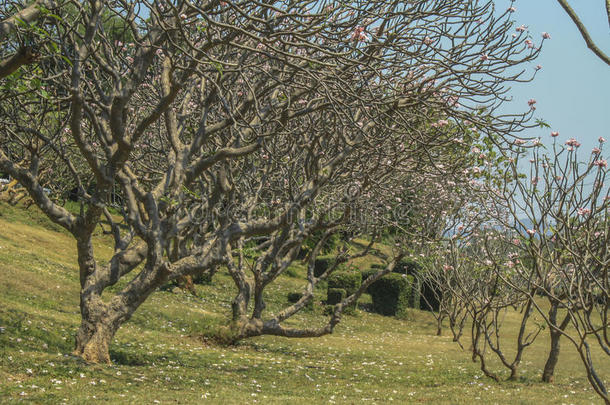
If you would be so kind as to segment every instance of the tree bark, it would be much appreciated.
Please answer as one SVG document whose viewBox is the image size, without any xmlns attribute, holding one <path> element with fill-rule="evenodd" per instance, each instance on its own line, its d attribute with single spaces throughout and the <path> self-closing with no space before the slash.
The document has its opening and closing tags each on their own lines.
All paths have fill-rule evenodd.
<svg viewBox="0 0 610 405">
<path fill-rule="evenodd" d="M 31 64 L 38 60 L 39 55 L 34 49 L 30 47 L 24 46 L 19 49 L 17 53 L 11 56 L 4 60 L 0 60 L 0 79 L 8 76 L 17 70 L 24 65 Z"/>
<path fill-rule="evenodd" d="M 437 320 L 437 327 L 436 336 L 441 336 L 442 334 L 442 324 L 443 318 L 439 316 L 439 318 Z"/>
<path fill-rule="evenodd" d="M 542 381 L 548 383 L 554 383 L 554 370 L 558 361 L 560 352 L 560 341 L 561 333 L 557 331 L 553 331 L 552 328 L 550 332 L 551 344 L 551 348 L 547 360 L 545 364 L 543 373 L 542 377 Z"/>
<path fill-rule="evenodd" d="M 560 352 L 560 339 L 562 335 L 562 331 L 566 328 L 569 322 L 569 317 L 567 314 L 559 326 L 557 323 L 557 313 L 559 305 L 559 302 L 552 302 L 549 312 L 549 317 L 551 346 L 547 360 L 543 371 L 542 380 L 544 382 L 550 383 L 554 382 L 554 371 L 558 361 Z"/>
<path fill-rule="evenodd" d="M 101 302 L 90 302 L 81 306 L 82 320 L 76 338 L 76 342 L 75 349 L 73 354 L 80 356 L 86 361 L 92 363 L 103 363 L 110 364 L 109 346 L 121 323 L 113 321 L 108 312 L 106 305 Z"/>
</svg>

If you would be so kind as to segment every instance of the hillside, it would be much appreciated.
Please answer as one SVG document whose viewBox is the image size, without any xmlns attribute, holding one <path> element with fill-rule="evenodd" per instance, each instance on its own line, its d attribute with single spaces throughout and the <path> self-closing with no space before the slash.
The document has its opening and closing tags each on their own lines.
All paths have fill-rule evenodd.
<svg viewBox="0 0 610 405">
<path fill-rule="evenodd" d="M 26 399 L 35 403 L 89 403 L 94 400 L 109 403 L 198 403 L 208 400 L 213 403 L 241 404 L 253 402 L 268 403 L 420 403 L 593 403 L 599 402 L 589 386 L 576 353 L 564 342 L 555 385 L 539 383 L 548 343 L 546 331 L 525 354 L 521 381 L 496 383 L 484 377 L 468 354 L 447 336 L 435 337 L 435 321 L 429 313 L 413 310 L 408 320 L 398 320 L 358 310 L 354 316 L 346 316 L 333 335 L 320 338 L 295 340 L 271 337 L 254 338 L 234 346 L 223 346 L 201 337 L 213 334 L 229 315 L 232 283 L 227 274 L 218 274 L 210 286 L 197 286 L 200 297 L 168 291 L 157 291 L 119 331 L 111 348 L 112 366 L 89 366 L 71 355 L 73 336 L 79 323 L 78 284 L 74 244 L 71 238 L 33 208 L 26 211 L 0 203 L 0 403 L 11 403 Z M 296 270 L 282 277 L 269 295 L 270 308 L 280 307 L 289 291 L 298 291 L 302 275 Z M 322 307 L 318 306 L 302 315 L 294 322 L 314 322 L 322 317 Z M 111 254 L 109 239 L 99 232 L 96 248 L 103 257 Z M 610 375 L 610 364 L 599 364 L 601 375 Z M 516 317 L 510 317 L 507 322 L 516 322 Z"/>
</svg>

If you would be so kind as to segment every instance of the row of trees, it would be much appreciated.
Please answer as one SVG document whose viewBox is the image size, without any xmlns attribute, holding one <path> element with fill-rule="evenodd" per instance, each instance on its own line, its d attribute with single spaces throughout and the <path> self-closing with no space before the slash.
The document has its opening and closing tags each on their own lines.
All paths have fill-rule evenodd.
<svg viewBox="0 0 610 405">
<path fill-rule="evenodd" d="M 309 336 L 332 332 L 345 305 L 357 298 L 348 296 L 325 326 L 309 330 L 284 329 L 280 323 L 303 307 L 319 279 L 310 274 L 303 299 L 274 317 L 265 318 L 264 291 L 296 257 L 303 242 L 315 233 L 327 235 L 344 230 L 373 237 L 392 218 L 380 211 L 366 211 L 366 223 L 350 221 L 354 212 L 372 206 L 395 207 L 399 198 L 415 189 L 421 201 L 426 201 L 425 189 L 435 183 L 441 190 L 452 177 L 453 186 L 464 183 L 463 171 L 473 163 L 467 151 L 477 135 L 497 144 L 521 129 L 531 113 L 513 116 L 496 114 L 509 82 L 532 78 L 518 66 L 534 59 L 539 51 L 527 46 L 527 32 L 515 36 L 509 11 L 497 13 L 492 2 L 355 2 L 343 5 L 332 2 L 183 2 L 61 1 L 35 4 L 37 15 L 31 22 L 21 17 L 27 8 L 19 3 L 6 4 L 1 13 L 14 21 L 1 49 L 6 57 L 26 40 L 38 46 L 38 63 L 24 66 L 3 81 L 0 169 L 19 181 L 42 211 L 73 235 L 78 249 L 82 323 L 77 334 L 75 352 L 90 362 L 109 362 L 108 345 L 116 331 L 154 290 L 170 280 L 226 266 L 235 281 L 234 324 L 241 337 L 267 333 L 291 336 Z M 115 254 L 106 265 L 99 264 L 93 248 L 92 233 L 103 220 L 113 228 Z M 42 190 L 46 186 L 58 191 L 78 189 L 81 211 L 70 213 Z M 242 257 L 242 247 L 257 239 L 264 254 L 253 264 Z M 119 292 L 108 297 L 104 292 L 124 277 L 129 280 Z M 109 208 L 109 200 L 119 189 L 119 216 Z M 396 261 L 402 256 L 406 239 L 397 245 Z M 319 251 L 316 247 L 309 256 L 310 267 Z M 349 259 L 343 252 L 336 262 Z"/>
<path fill-rule="evenodd" d="M 609 396 L 603 379 L 594 366 L 605 362 L 604 357 L 610 355 L 609 334 L 610 322 L 608 316 L 610 278 L 608 272 L 610 268 L 609 236 L 610 228 L 610 189 L 606 183 L 607 163 L 602 156 L 604 139 L 601 138 L 586 162 L 578 161 L 578 142 L 572 139 L 562 146 L 554 142 L 548 150 L 539 146 L 527 153 L 522 147 L 516 150 L 506 172 L 502 187 L 490 190 L 486 211 L 477 213 L 475 221 L 460 226 L 464 228 L 443 242 L 434 244 L 427 263 L 425 276 L 434 280 L 440 305 L 438 321 L 447 320 L 455 341 L 460 342 L 464 327 L 470 327 L 470 347 L 473 358 L 487 376 L 499 381 L 500 375 L 489 368 L 488 357 L 495 355 L 510 372 L 510 379 L 517 378 L 520 364 L 527 349 L 544 330 L 548 328 L 550 348 L 541 379 L 552 383 L 559 356 L 561 339 L 569 341 L 579 354 L 592 387 L 608 403 Z M 506 313 L 517 310 L 520 315 L 520 322 L 515 335 L 503 325 Z M 520 176 L 516 167 L 530 154 L 530 176 Z M 541 324 L 534 321 L 534 315 L 543 320 Z M 506 350 L 507 343 L 516 349 Z"/>
<path fill-rule="evenodd" d="M 589 347 L 592 337 L 608 352 L 607 189 L 602 186 L 606 166 L 599 151 L 583 170 L 572 151 L 556 148 L 550 159 L 539 153 L 534 157 L 532 177 L 520 178 L 517 169 L 525 142 L 516 136 L 529 125 L 534 109 L 510 116 L 498 112 L 512 82 L 531 80 L 537 70 L 527 65 L 540 53 L 539 41 L 511 20 L 512 1 L 499 10 L 495 1 L 411 1 L 299 2 L 62 0 L 6 3 L 0 8 L 0 170 L 18 181 L 39 208 L 74 237 L 79 257 L 81 324 L 76 335 L 75 353 L 90 362 L 110 362 L 108 347 L 118 329 L 157 288 L 170 281 L 227 269 L 235 284 L 231 330 L 236 339 L 266 334 L 294 337 L 330 334 L 344 313 L 372 283 L 390 271 L 409 251 L 428 254 L 427 276 L 440 290 L 439 328 L 447 318 L 458 342 L 468 319 L 472 320 L 473 357 L 488 375 L 499 378 L 485 366 L 488 346 L 516 376 L 523 352 L 541 330 L 530 326 L 531 312 L 541 310 L 537 297 L 544 296 L 552 309 L 544 315 L 554 342 L 545 379 L 551 380 L 562 335 L 581 352 L 592 385 L 607 401 L 607 394 L 592 365 Z M 281 325 L 313 300 L 317 285 L 345 262 L 364 254 L 383 236 L 395 249 L 386 266 L 333 308 L 333 313 L 318 326 L 290 328 Z M 308 269 L 301 298 L 275 314 L 266 312 L 265 291 L 299 257 L 304 244 L 311 247 L 305 259 Z M 500 346 L 501 313 L 516 306 L 524 308 L 517 356 L 508 360 Z M 362 235 L 372 245 L 356 254 L 345 243 L 335 253 L 335 261 L 322 275 L 313 273 L 315 262 L 327 240 L 340 233 L 345 240 Z M 102 223 L 114 236 L 114 254 L 106 264 L 97 259 L 91 237 Z M 78 196 L 79 210 L 68 210 L 60 203 L 69 191 Z M 583 184 L 597 175 L 592 193 Z M 116 293 L 107 292 L 121 280 L 125 281 Z M 258 253 L 254 259 L 246 254 L 253 247 Z M 19 59 L 25 48 L 32 57 Z M 568 335 L 568 322 L 578 335 Z"/>
</svg>

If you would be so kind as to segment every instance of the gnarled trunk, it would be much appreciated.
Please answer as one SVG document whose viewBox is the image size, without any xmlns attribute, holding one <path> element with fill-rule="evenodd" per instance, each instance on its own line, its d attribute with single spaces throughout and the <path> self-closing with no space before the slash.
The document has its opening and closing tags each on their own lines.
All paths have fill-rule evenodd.
<svg viewBox="0 0 610 405">
<path fill-rule="evenodd" d="M 124 322 L 128 321 L 133 313 L 155 289 L 167 281 L 167 274 L 157 262 L 151 261 L 147 262 L 147 266 L 120 292 L 105 303 L 101 298 L 103 290 L 111 283 L 107 273 L 111 268 L 97 269 L 90 238 L 82 238 L 77 241 L 81 288 L 80 297 L 81 324 L 77 333 L 74 354 L 82 357 L 85 361 L 93 363 L 110 363 L 109 347 L 116 332 Z"/>
<path fill-rule="evenodd" d="M 102 301 L 99 295 L 83 290 L 81 293 L 81 323 L 76 336 L 75 348 L 73 354 L 80 356 L 86 361 L 92 363 L 110 363 L 109 346 L 116 332 L 122 323 L 116 313 L 110 310 L 110 307 Z"/>
<path fill-rule="evenodd" d="M 109 346 L 115 334 L 118 327 L 113 325 L 109 318 L 105 318 L 94 322 L 84 319 L 82 321 L 76 337 L 76 342 L 75 349 L 73 353 L 81 357 L 86 361 L 92 363 L 103 363 L 110 364 Z"/>
</svg>

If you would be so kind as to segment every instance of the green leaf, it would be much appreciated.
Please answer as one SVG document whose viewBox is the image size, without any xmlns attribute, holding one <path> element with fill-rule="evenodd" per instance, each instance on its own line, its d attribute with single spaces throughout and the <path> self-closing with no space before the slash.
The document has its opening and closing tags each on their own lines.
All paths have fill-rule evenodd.
<svg viewBox="0 0 610 405">
<path fill-rule="evenodd" d="M 551 128 L 551 126 L 543 120 L 541 119 L 536 119 L 535 121 L 537 126 L 541 128 Z"/>
</svg>

